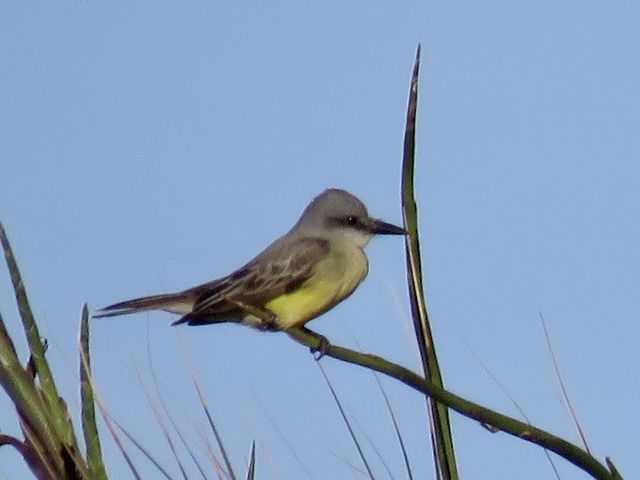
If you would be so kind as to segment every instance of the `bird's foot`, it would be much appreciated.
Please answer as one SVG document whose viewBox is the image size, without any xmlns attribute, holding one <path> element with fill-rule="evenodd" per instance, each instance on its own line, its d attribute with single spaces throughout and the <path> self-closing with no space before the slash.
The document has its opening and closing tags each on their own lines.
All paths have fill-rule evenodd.
<svg viewBox="0 0 640 480">
<path fill-rule="evenodd" d="M 330 341 L 324 336 L 313 332 L 314 336 L 319 343 L 318 346 L 310 347 L 310 351 L 317 362 L 328 353 L 331 347 Z"/>
<path fill-rule="evenodd" d="M 289 335 L 292 338 L 296 341 L 308 347 L 314 358 L 317 361 L 327 354 L 331 354 L 331 344 L 327 338 L 304 326 L 299 326 L 295 327 L 291 327 L 285 330 Z M 316 346 L 308 346 L 315 342 L 313 342 L 307 337 L 311 337 L 317 342 Z"/>
<path fill-rule="evenodd" d="M 267 315 L 262 319 L 262 329 L 266 331 L 274 332 L 282 330 L 280 326 L 278 325 L 277 316 L 273 313 L 269 311 Z"/>
</svg>

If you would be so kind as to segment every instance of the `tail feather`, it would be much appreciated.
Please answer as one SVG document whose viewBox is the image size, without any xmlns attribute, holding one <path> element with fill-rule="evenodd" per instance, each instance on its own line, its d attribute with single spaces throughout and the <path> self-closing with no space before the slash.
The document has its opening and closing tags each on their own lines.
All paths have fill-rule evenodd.
<svg viewBox="0 0 640 480">
<path fill-rule="evenodd" d="M 165 294 L 143 297 L 117 303 L 100 309 L 93 314 L 93 318 L 100 318 L 131 314 L 144 311 L 155 310 L 163 310 L 184 315 L 190 312 L 193 307 L 194 299 L 190 296 L 184 293 L 176 293 L 172 294 Z"/>
</svg>

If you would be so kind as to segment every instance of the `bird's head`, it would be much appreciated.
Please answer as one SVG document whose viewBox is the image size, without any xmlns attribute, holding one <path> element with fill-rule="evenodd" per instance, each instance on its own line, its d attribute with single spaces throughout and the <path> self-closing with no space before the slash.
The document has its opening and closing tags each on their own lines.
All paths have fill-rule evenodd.
<svg viewBox="0 0 640 480">
<path fill-rule="evenodd" d="M 345 190 L 337 189 L 327 189 L 315 198 L 305 209 L 296 226 L 300 231 L 312 233 L 317 236 L 340 239 L 356 246 L 363 248 L 375 234 L 405 235 L 407 233 L 404 229 L 378 219 L 369 216 L 366 206 L 356 197 Z"/>
</svg>

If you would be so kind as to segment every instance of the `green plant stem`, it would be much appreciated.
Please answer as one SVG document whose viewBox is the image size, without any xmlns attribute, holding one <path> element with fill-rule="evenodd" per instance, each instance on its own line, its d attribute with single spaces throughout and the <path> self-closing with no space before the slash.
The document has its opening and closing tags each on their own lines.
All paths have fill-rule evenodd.
<svg viewBox="0 0 640 480">
<path fill-rule="evenodd" d="M 62 472 L 62 463 L 58 461 L 58 455 L 47 455 L 43 452 L 58 452 L 61 446 L 47 415 L 48 411 L 40 393 L 34 383 L 33 379 L 20 363 L 0 315 L 0 367 L 0 383 L 16 407 L 27 439 L 26 442 L 34 452 L 40 453 L 29 458 L 36 458 L 41 462 L 43 469 L 52 472 Z"/>
<path fill-rule="evenodd" d="M 531 425 L 507 416 L 467 400 L 428 381 L 406 368 L 375 355 L 357 352 L 343 347 L 332 345 L 323 345 L 318 335 L 305 329 L 293 328 L 285 331 L 291 338 L 315 351 L 322 347 L 323 355 L 374 370 L 396 379 L 427 396 L 467 417 L 510 434 L 531 443 L 536 444 L 552 451 L 572 463 L 598 480 L 612 480 L 616 478 L 605 466 L 583 449 L 563 439 Z"/>
</svg>

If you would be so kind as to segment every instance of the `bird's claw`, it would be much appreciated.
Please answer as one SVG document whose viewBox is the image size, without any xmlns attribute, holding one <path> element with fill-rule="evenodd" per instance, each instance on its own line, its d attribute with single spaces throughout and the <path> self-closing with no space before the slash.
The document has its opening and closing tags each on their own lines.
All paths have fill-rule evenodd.
<svg viewBox="0 0 640 480">
<path fill-rule="evenodd" d="M 317 347 L 310 347 L 310 350 L 315 360 L 318 361 L 327 354 L 331 346 L 331 344 L 327 338 L 319 334 L 317 337 L 319 343 Z"/>
<path fill-rule="evenodd" d="M 276 315 L 270 312 L 268 316 L 262 320 L 262 328 L 266 331 L 272 331 L 270 332 L 280 331 L 281 329 L 278 325 L 277 319 Z"/>
</svg>

